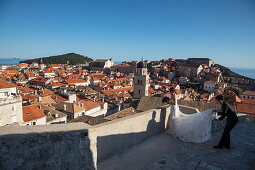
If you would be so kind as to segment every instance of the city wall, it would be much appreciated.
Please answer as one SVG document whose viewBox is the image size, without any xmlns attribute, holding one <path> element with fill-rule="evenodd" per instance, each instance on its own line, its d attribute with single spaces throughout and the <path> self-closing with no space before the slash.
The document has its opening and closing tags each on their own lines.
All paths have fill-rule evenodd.
<svg viewBox="0 0 255 170">
<path fill-rule="evenodd" d="M 84 123 L 72 123 L 61 125 L 29 126 L 20 127 L 18 126 L 0 127 L 0 169 L 55 169 L 96 169 L 97 164 L 110 157 L 115 154 L 119 154 L 131 147 L 138 144 L 151 137 L 159 134 L 166 130 L 168 123 L 170 108 L 162 107 L 135 114 L 130 116 L 104 123 L 94 126 L 90 126 Z M 215 123 L 217 126 L 218 122 Z"/>
</svg>

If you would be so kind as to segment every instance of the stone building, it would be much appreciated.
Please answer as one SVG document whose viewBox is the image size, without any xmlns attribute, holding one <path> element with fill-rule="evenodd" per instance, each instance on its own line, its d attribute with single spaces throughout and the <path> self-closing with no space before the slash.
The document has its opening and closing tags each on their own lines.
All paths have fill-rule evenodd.
<svg viewBox="0 0 255 170">
<path fill-rule="evenodd" d="M 0 80 L 0 126 L 8 125 L 10 124 L 17 123 L 19 124 L 23 122 L 22 119 L 22 100 L 20 96 L 17 96 L 16 90 L 16 86 L 15 86 L 9 82 L 2 80 Z"/>
<path fill-rule="evenodd" d="M 204 83 L 204 90 L 210 92 L 211 93 L 215 91 L 216 86 L 216 82 L 212 81 L 207 81 L 205 82 Z"/>
<path fill-rule="evenodd" d="M 137 71 L 134 77 L 134 88 L 133 97 L 138 99 L 144 96 L 148 96 L 149 94 L 148 90 L 150 85 L 149 82 L 149 76 L 147 70 L 147 63 L 143 61 L 142 61 L 137 64 Z"/>
<path fill-rule="evenodd" d="M 208 58 L 188 58 L 187 63 L 189 64 L 193 64 L 200 65 L 205 64 L 209 66 L 210 67 L 214 64 L 213 60 L 212 60 Z"/>
<path fill-rule="evenodd" d="M 103 70 L 107 68 L 111 68 L 114 64 L 114 63 L 113 59 L 97 59 L 99 60 L 92 61 L 89 65 L 89 67 L 93 70 Z"/>
<path fill-rule="evenodd" d="M 247 90 L 241 94 L 241 96 L 242 98 L 251 99 L 255 100 L 255 91 L 249 91 Z"/>
</svg>

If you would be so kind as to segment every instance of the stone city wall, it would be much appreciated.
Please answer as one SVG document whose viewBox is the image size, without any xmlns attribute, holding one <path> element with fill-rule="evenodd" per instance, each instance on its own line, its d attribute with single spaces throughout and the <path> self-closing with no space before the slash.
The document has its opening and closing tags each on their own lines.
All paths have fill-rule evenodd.
<svg viewBox="0 0 255 170">
<path fill-rule="evenodd" d="M 22 127 L 17 126 L 11 127 L 0 127 L 0 169 L 3 170 L 26 169 L 26 170 L 39 169 L 50 169 L 54 170 L 71 169 L 95 169 L 90 148 L 90 141 L 88 138 L 88 133 L 86 124 L 82 123 L 76 123 L 78 124 L 55 125 L 36 126 Z"/>
<path fill-rule="evenodd" d="M 130 116 L 93 126 L 90 126 L 84 123 L 71 123 L 59 125 L 31 126 L 9 126 L 0 128 L 0 170 L 11 169 L 62 169 L 96 169 L 98 163 L 99 163 L 115 154 L 119 154 L 151 137 L 159 134 L 163 132 L 167 129 L 170 112 L 170 108 L 162 107 L 135 114 Z M 216 123 L 217 125 L 215 129 L 222 128 Z"/>
</svg>

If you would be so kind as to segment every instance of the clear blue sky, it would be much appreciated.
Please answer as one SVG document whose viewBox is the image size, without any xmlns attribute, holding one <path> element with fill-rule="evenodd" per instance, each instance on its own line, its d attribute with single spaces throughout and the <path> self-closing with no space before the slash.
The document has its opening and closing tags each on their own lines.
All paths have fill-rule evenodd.
<svg viewBox="0 0 255 170">
<path fill-rule="evenodd" d="M 10 58 L 14 57 L 23 58 L 30 58 L 61 54 L 70 52 L 74 52 L 94 58 L 113 58 L 117 61 L 130 60 L 136 60 L 144 56 L 145 59 L 153 60 L 172 57 L 177 58 L 200 57 L 208 57 L 213 59 L 218 63 L 228 66 L 238 67 L 255 68 L 255 0 L 144 0 L 41 0 L 0 0 L 0 58 Z"/>
</svg>

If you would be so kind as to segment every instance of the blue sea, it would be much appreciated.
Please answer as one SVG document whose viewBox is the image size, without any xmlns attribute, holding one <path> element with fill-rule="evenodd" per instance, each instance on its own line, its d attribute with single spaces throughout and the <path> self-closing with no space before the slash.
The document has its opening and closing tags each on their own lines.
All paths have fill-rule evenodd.
<svg viewBox="0 0 255 170">
<path fill-rule="evenodd" d="M 0 59 L 0 65 L 15 65 L 19 63 L 20 61 L 25 60 L 27 59 Z"/>
<path fill-rule="evenodd" d="M 244 76 L 255 79 L 255 68 L 239 68 L 229 67 L 229 69 L 230 69 L 234 72 L 243 76 Z"/>
</svg>

